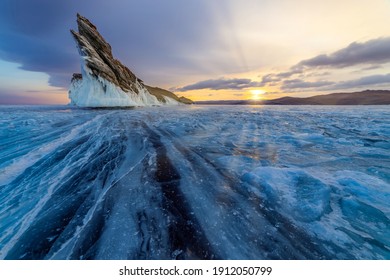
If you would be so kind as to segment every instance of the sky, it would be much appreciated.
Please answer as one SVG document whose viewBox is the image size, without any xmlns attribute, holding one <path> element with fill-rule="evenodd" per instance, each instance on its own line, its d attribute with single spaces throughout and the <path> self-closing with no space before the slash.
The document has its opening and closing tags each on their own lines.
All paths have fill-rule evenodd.
<svg viewBox="0 0 390 280">
<path fill-rule="evenodd" d="M 93 22 L 103 36 L 112 46 L 113 54 L 147 84 L 172 90 L 178 95 L 197 100 L 270 99 L 288 95 L 300 97 L 337 92 L 348 92 L 369 89 L 390 89 L 390 0 L 330 0 L 326 1 L 310 0 L 187 0 L 82 0 L 0 0 L 0 104 L 65 104 L 69 102 L 67 91 L 72 74 L 80 71 L 80 59 L 69 29 L 77 29 L 75 14 L 79 13 Z"/>
</svg>

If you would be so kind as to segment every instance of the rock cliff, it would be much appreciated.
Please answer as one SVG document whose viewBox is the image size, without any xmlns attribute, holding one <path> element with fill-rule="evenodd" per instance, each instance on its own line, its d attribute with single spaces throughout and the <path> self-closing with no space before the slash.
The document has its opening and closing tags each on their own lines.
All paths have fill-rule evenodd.
<svg viewBox="0 0 390 280">
<path fill-rule="evenodd" d="M 72 104 L 83 107 L 106 107 L 139 106 L 174 104 L 188 103 L 183 101 L 174 94 L 168 91 L 144 85 L 143 81 L 140 79 L 118 60 L 113 56 L 111 46 L 105 40 L 94 25 L 86 18 L 78 14 L 77 16 L 78 32 L 71 30 L 81 57 L 81 74 L 74 73 L 69 91 L 69 95 Z"/>
</svg>

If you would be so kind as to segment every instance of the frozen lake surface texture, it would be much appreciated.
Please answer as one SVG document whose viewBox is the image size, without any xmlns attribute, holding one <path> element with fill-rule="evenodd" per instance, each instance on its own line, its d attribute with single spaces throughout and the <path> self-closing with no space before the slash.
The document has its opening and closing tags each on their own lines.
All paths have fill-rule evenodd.
<svg viewBox="0 0 390 280">
<path fill-rule="evenodd" d="M 294 107 L 183 106 L 167 108 L 139 108 L 127 110 L 93 110 L 64 107 L 2 107 L 0 112 L 0 259 L 390 259 L 390 106 L 336 107 L 308 106 Z"/>
</svg>

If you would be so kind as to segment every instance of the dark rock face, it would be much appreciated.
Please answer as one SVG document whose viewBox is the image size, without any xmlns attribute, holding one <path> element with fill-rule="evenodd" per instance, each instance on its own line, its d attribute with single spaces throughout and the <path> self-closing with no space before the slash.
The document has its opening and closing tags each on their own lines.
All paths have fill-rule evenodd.
<svg viewBox="0 0 390 280">
<path fill-rule="evenodd" d="M 126 92 L 132 91 L 133 92 L 138 93 L 138 89 L 135 85 L 136 81 L 142 84 L 142 81 L 135 76 L 131 71 L 118 60 L 113 57 L 111 47 L 104 39 L 97 30 L 96 26 L 91 23 L 88 19 L 78 14 L 77 13 L 78 32 L 71 30 L 78 46 L 79 51 L 82 56 L 86 57 L 86 66 L 91 70 L 93 75 L 97 77 L 101 77 L 116 85 Z"/>
<path fill-rule="evenodd" d="M 71 83 L 72 81 L 72 83 L 79 80 L 82 80 L 82 74 L 80 73 L 74 73 L 72 77 Z"/>
</svg>

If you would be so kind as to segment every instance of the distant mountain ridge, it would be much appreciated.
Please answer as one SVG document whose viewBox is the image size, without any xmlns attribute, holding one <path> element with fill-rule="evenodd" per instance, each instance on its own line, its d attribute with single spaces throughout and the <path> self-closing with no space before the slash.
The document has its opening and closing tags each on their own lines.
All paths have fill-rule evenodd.
<svg viewBox="0 0 390 280">
<path fill-rule="evenodd" d="M 323 95 L 319 95 L 302 98 L 288 96 L 271 100 L 231 100 L 209 101 L 198 101 L 194 104 L 217 105 L 390 105 L 390 90 L 364 90 L 366 91 L 347 93 L 334 93 Z"/>
</svg>

